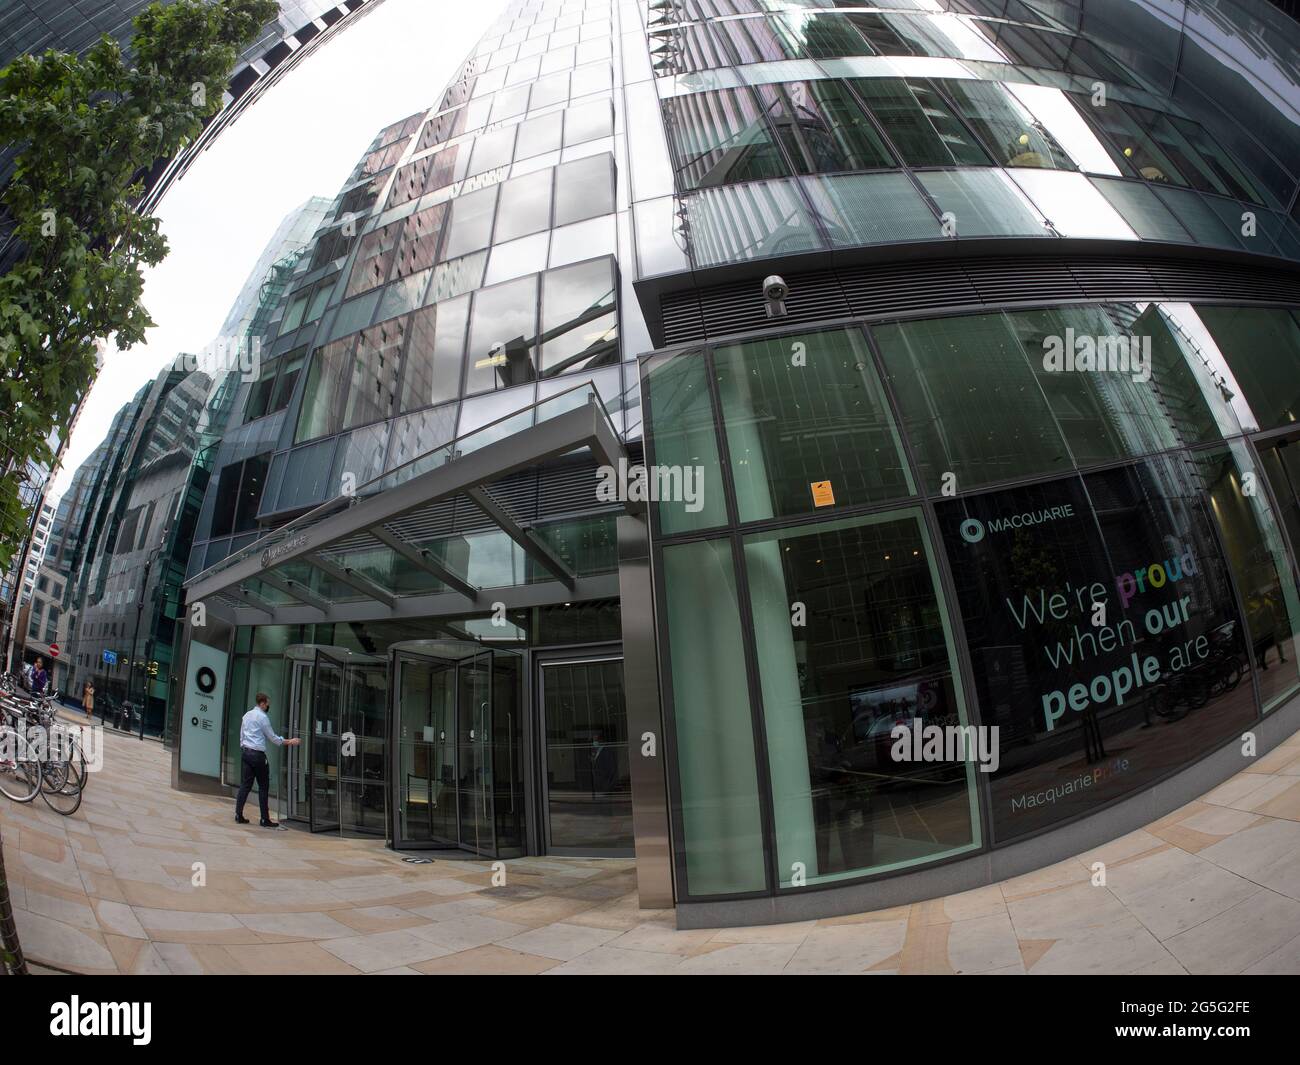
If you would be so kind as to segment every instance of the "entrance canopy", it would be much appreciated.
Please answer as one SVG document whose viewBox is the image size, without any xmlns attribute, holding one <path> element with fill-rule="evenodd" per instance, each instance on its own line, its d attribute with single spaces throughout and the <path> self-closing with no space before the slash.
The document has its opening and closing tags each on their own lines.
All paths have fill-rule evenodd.
<svg viewBox="0 0 1300 1065">
<path fill-rule="evenodd" d="M 219 617 L 237 625 L 328 623 L 407 617 L 455 616 L 564 601 L 618 596 L 617 566 L 575 565 L 578 544 L 613 535 L 615 514 L 642 511 L 644 503 L 598 504 L 595 497 L 574 516 L 547 522 L 520 520 L 499 482 L 529 468 L 587 450 L 598 465 L 617 467 L 627 454 L 593 385 L 585 383 L 464 435 L 312 510 L 192 578 L 186 585 L 188 602 L 202 602 Z M 476 511 L 469 527 L 455 517 L 468 507 Z"/>
</svg>

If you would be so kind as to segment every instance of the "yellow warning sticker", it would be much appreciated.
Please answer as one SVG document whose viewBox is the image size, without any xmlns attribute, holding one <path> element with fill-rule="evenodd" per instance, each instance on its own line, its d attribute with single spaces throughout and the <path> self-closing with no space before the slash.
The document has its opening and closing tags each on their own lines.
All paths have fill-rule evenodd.
<svg viewBox="0 0 1300 1065">
<path fill-rule="evenodd" d="M 834 505 L 835 502 L 831 480 L 811 482 L 811 488 L 814 505 L 817 508 Z"/>
</svg>

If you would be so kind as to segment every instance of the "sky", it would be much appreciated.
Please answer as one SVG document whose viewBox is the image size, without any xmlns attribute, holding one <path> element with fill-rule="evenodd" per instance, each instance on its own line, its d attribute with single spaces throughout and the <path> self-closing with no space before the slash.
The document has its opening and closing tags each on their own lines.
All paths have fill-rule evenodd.
<svg viewBox="0 0 1300 1065">
<path fill-rule="evenodd" d="M 100 375 L 89 393 L 48 499 L 53 503 L 67 489 L 74 471 L 105 437 L 115 412 L 180 353 L 201 351 L 215 339 L 251 268 L 284 217 L 314 194 L 332 199 L 381 127 L 434 104 L 457 69 L 502 10 L 506 0 L 480 0 L 472 4 L 438 0 L 386 0 L 317 49 L 233 123 L 166 194 L 156 212 L 171 250 L 161 265 L 146 271 L 143 301 L 156 324 L 143 343 L 121 353 L 110 340 Z"/>
</svg>

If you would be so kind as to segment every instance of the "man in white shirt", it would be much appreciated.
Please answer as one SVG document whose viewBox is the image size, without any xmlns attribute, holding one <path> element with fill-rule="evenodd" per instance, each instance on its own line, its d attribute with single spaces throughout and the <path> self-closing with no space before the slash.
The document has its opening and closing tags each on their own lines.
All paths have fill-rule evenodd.
<svg viewBox="0 0 1300 1065">
<path fill-rule="evenodd" d="M 250 823 L 243 815 L 245 803 L 256 780 L 261 814 L 260 826 L 268 828 L 279 828 L 278 823 L 271 821 L 269 813 L 269 767 L 266 751 L 267 739 L 278 746 L 298 746 L 302 741 L 297 738 L 286 740 L 275 733 L 267 713 L 270 698 L 264 693 L 258 693 L 254 706 L 247 711 L 241 720 L 240 739 L 242 766 L 242 777 L 236 805 L 235 820 L 240 824 Z"/>
</svg>

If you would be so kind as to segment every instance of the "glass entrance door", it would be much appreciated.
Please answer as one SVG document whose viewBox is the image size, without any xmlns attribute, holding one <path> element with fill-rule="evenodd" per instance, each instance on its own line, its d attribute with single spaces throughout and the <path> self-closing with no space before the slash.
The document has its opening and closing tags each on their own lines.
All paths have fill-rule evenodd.
<svg viewBox="0 0 1300 1065">
<path fill-rule="evenodd" d="M 288 706 L 288 724 L 286 734 L 288 738 L 297 738 L 303 741 L 301 746 L 288 748 L 283 763 L 285 776 L 280 792 L 283 799 L 281 815 L 297 821 L 308 820 L 310 812 L 309 788 L 310 784 L 309 757 L 310 723 L 313 662 L 290 661 L 290 696 Z"/>
<path fill-rule="evenodd" d="M 480 649 L 477 645 L 440 641 L 441 654 L 397 652 L 393 663 L 396 740 L 392 771 L 395 775 L 395 841 L 398 848 L 424 846 L 458 848 L 493 858 L 523 853 L 524 780 L 518 705 L 521 672 L 518 654 Z"/>
<path fill-rule="evenodd" d="M 621 655 L 568 661 L 543 662 L 540 669 L 544 746 L 542 753 L 545 803 L 544 827 L 547 853 L 632 855 L 633 847 L 631 783 Z"/>
<path fill-rule="evenodd" d="M 387 829 L 385 766 L 385 722 L 388 699 L 387 663 L 342 661 L 320 650 L 311 669 L 308 752 L 310 805 L 309 821 L 312 832 L 336 831 L 344 835 L 383 836 Z"/>
<path fill-rule="evenodd" d="M 496 850 L 493 817 L 493 768 L 491 754 L 493 727 L 491 671 L 491 654 L 483 653 L 458 664 L 457 701 L 457 748 L 459 779 L 461 846 L 480 854 L 494 855 Z"/>
<path fill-rule="evenodd" d="M 340 830 L 343 835 L 374 836 L 384 837 L 387 825 L 385 766 L 385 729 L 388 698 L 388 678 L 387 663 L 351 664 L 344 666 L 343 730 L 339 738 L 339 808 Z"/>
<path fill-rule="evenodd" d="M 339 806 L 339 761 L 344 679 L 343 664 L 318 651 L 312 675 L 309 721 L 310 810 L 309 821 L 311 832 L 340 831 Z"/>
<path fill-rule="evenodd" d="M 396 761 L 397 841 L 459 846 L 456 758 L 456 663 L 428 656 L 400 654 L 395 658 Z"/>
</svg>

